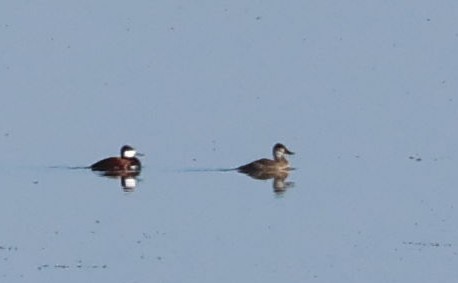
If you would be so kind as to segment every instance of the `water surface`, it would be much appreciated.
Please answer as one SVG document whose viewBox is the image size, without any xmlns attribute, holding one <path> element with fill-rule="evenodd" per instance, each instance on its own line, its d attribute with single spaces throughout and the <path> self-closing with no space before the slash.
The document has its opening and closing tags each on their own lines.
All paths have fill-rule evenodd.
<svg viewBox="0 0 458 283">
<path fill-rule="evenodd" d="M 5 282 L 278 282 L 454 282 L 458 276 L 457 266 L 456 157 L 457 147 L 456 66 L 452 59 L 457 48 L 455 2 L 400 4 L 396 7 L 384 2 L 365 4 L 303 2 L 279 3 L 212 2 L 199 4 L 170 1 L 156 2 L 142 1 L 134 5 L 102 1 L 66 3 L 55 1 L 40 4 L 18 1 L 0 4 L 0 81 L 2 96 L 0 107 L 0 145 L 3 150 L 0 172 L 3 182 L 3 196 L 0 201 L 0 220 L 3 225 L 0 241 L 0 275 Z M 289 158 L 296 169 L 286 179 L 295 185 L 276 193 L 271 180 L 256 180 L 234 171 L 220 172 L 269 155 L 275 142 L 282 142 L 297 154 Z M 130 144 L 146 155 L 135 190 L 124 191 L 119 179 L 102 177 L 86 169 L 68 169 L 87 166 L 107 156 L 117 155 L 122 144 Z"/>
</svg>

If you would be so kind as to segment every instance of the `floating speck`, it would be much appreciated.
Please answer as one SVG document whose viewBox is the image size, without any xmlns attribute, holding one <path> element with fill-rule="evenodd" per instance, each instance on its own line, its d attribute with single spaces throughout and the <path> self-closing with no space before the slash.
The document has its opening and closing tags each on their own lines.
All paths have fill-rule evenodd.
<svg viewBox="0 0 458 283">
<path fill-rule="evenodd" d="M 452 247 L 452 244 L 450 243 L 429 242 L 419 242 L 409 241 L 405 241 L 401 244 L 407 245 L 425 247 Z"/>
<path fill-rule="evenodd" d="M 422 161 L 422 158 L 417 156 L 409 156 L 409 159 L 412 160 L 419 162 Z"/>
</svg>

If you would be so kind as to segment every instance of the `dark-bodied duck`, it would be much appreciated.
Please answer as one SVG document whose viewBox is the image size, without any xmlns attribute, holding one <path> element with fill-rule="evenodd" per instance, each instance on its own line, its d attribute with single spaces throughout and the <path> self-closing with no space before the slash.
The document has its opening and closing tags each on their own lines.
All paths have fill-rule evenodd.
<svg viewBox="0 0 458 283">
<path fill-rule="evenodd" d="M 121 149 L 121 157 L 110 157 L 99 161 L 91 165 L 90 168 L 94 171 L 104 171 L 108 172 L 125 171 L 141 171 L 141 164 L 140 160 L 136 157 L 137 153 L 135 149 L 128 145 L 124 145 Z"/>
</svg>

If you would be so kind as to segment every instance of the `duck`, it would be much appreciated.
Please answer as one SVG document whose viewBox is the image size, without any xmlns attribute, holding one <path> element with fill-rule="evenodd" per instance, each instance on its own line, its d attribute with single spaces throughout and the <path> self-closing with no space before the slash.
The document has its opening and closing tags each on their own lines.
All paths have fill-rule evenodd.
<svg viewBox="0 0 458 283">
<path fill-rule="evenodd" d="M 292 155 L 295 153 L 291 151 L 285 146 L 281 143 L 276 143 L 272 150 L 273 156 L 273 160 L 271 159 L 263 158 L 241 166 L 237 168 L 238 171 L 249 175 L 257 175 L 268 174 L 272 172 L 287 171 L 292 169 L 287 159 L 286 160 L 286 155 Z"/>
<path fill-rule="evenodd" d="M 141 162 L 136 156 L 140 156 L 134 148 L 128 145 L 123 145 L 120 151 L 120 157 L 109 157 L 99 161 L 91 165 L 90 167 L 92 171 L 102 171 L 107 172 L 128 171 L 139 172 L 141 169 Z"/>
</svg>

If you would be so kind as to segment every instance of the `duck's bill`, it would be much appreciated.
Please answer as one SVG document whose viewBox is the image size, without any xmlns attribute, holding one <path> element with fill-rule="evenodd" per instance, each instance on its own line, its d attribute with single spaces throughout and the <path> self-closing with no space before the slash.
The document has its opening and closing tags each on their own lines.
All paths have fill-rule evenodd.
<svg viewBox="0 0 458 283">
<path fill-rule="evenodd" d="M 137 151 L 136 155 L 142 157 L 146 155 L 142 153 L 138 153 Z"/>
<path fill-rule="evenodd" d="M 291 151 L 290 151 L 287 149 L 285 149 L 285 153 L 289 155 L 294 155 L 295 153 Z"/>
</svg>

